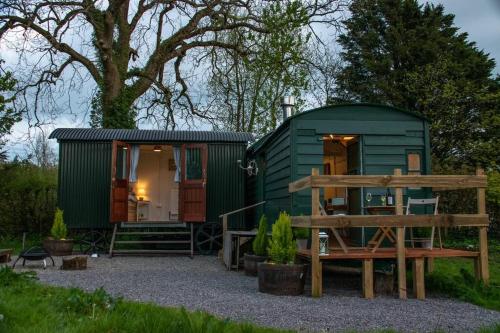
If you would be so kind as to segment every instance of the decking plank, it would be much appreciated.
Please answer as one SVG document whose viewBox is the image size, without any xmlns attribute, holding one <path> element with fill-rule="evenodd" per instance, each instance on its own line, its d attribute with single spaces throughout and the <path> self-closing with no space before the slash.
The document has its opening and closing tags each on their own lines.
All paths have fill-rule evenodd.
<svg viewBox="0 0 500 333">
<path fill-rule="evenodd" d="M 320 260 L 326 261 L 327 260 L 339 260 L 360 259 L 358 260 L 367 259 L 394 259 L 398 256 L 395 248 L 380 248 L 375 252 L 371 252 L 370 249 L 349 249 L 348 253 L 345 253 L 341 250 L 330 250 L 330 253 L 325 255 L 320 255 Z M 405 258 L 437 258 L 458 257 L 475 258 L 479 256 L 479 252 L 453 249 L 437 249 L 405 248 Z M 299 250 L 296 254 L 302 257 L 309 258 L 311 257 L 309 250 Z"/>
</svg>

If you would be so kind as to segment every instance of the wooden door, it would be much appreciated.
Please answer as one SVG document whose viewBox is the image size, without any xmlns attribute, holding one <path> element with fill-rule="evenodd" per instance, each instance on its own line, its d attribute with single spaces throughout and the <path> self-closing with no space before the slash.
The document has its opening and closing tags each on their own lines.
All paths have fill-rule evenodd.
<svg viewBox="0 0 500 333">
<path fill-rule="evenodd" d="M 205 222 L 206 218 L 206 193 L 207 171 L 207 161 L 208 153 L 206 144 L 183 144 L 181 152 L 181 172 L 180 195 L 180 212 L 181 220 L 185 222 Z"/>
<path fill-rule="evenodd" d="M 130 146 L 124 142 L 118 141 L 113 141 L 112 156 L 111 194 L 110 203 L 110 223 L 123 222 L 128 221 L 128 191 L 130 162 Z"/>
</svg>

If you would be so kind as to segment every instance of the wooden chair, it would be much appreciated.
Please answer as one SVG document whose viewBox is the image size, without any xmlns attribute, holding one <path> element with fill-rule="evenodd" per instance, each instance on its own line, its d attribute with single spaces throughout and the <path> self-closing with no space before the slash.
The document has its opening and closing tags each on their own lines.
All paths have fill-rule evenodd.
<svg viewBox="0 0 500 333">
<path fill-rule="evenodd" d="M 416 199 L 408 198 L 406 209 L 406 215 L 412 215 L 412 207 L 419 206 L 419 207 L 426 206 L 433 206 L 434 210 L 433 214 L 436 215 L 438 214 L 438 210 L 439 196 L 435 198 L 427 199 Z M 435 227 L 432 227 L 431 238 L 415 238 L 413 234 L 413 229 L 414 228 L 410 227 L 410 238 L 411 246 L 414 247 L 416 242 L 420 242 L 431 241 L 430 249 L 433 249 L 435 234 Z M 438 228 L 438 232 L 439 242 L 440 248 L 442 248 L 442 241 L 440 228 Z"/>
</svg>

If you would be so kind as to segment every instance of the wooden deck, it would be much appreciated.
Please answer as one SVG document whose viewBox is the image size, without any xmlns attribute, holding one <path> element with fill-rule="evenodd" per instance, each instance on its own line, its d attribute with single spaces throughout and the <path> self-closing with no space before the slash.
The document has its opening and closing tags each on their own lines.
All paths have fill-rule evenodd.
<svg viewBox="0 0 500 333">
<path fill-rule="evenodd" d="M 354 249 L 350 248 L 347 254 L 341 249 L 336 249 L 330 250 L 328 254 L 319 256 L 320 260 L 324 261 L 337 260 L 352 260 L 375 259 L 397 259 L 397 253 L 396 248 L 379 248 L 376 252 L 372 252 L 369 248 L 360 248 Z M 405 257 L 409 259 L 422 258 L 444 258 L 453 257 L 476 258 L 479 256 L 479 252 L 453 249 L 439 248 L 430 249 L 416 248 L 405 248 Z M 311 258 L 311 254 L 310 250 L 299 250 L 296 255 L 306 258 Z"/>
<path fill-rule="evenodd" d="M 482 280 L 487 286 L 489 278 L 487 230 L 490 222 L 486 210 L 485 189 L 487 185 L 487 179 L 482 169 L 478 168 L 475 175 L 403 175 L 400 168 L 394 169 L 394 175 L 344 175 L 340 176 L 320 175 L 318 168 L 313 168 L 310 176 L 300 179 L 289 184 L 289 193 L 311 188 L 311 214 L 307 216 L 292 216 L 292 227 L 310 228 L 311 234 L 311 251 L 299 251 L 299 255 L 311 261 L 311 293 L 313 297 L 320 297 L 322 293 L 322 265 L 325 261 L 338 260 L 360 260 L 362 264 L 363 295 L 367 298 L 373 298 L 373 269 L 375 260 L 394 259 L 397 265 L 397 275 L 399 299 L 407 299 L 406 272 L 407 261 L 411 261 L 413 266 L 413 290 L 417 299 L 425 299 L 424 270 L 425 261 L 432 268 L 433 258 L 463 257 L 473 259 L 476 278 Z M 321 213 L 320 189 L 329 187 L 364 188 L 376 187 L 395 188 L 395 204 L 394 215 L 345 215 L 329 216 Z M 403 189 L 414 187 L 440 188 L 439 189 L 475 188 L 477 192 L 477 214 L 404 215 L 403 204 Z M 479 251 L 470 251 L 436 248 L 432 249 L 406 248 L 405 234 L 406 228 L 415 227 L 440 228 L 466 227 L 478 227 L 479 239 Z M 375 247 L 359 248 L 347 248 L 338 234 L 337 229 L 346 228 L 362 228 L 364 227 L 377 227 L 381 237 Z M 342 249 L 335 249 L 326 255 L 319 255 L 319 235 L 320 229 L 331 230 Z M 381 242 L 386 236 L 396 247 L 380 248 Z"/>
</svg>

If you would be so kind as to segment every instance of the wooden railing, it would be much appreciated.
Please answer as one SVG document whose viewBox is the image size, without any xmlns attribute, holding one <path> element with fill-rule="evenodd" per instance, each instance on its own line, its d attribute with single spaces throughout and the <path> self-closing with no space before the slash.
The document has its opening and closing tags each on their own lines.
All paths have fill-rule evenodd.
<svg viewBox="0 0 500 333">
<path fill-rule="evenodd" d="M 489 279 L 487 239 L 487 228 L 490 222 L 486 213 L 485 192 L 487 180 L 482 169 L 477 169 L 475 175 L 402 175 L 401 169 L 394 169 L 394 175 L 355 175 L 339 176 L 319 175 L 318 169 L 312 169 L 312 175 L 289 184 L 289 192 L 296 192 L 304 189 L 311 188 L 311 216 L 292 216 L 292 223 L 293 227 L 304 227 L 311 228 L 311 251 L 312 295 L 316 297 L 321 296 L 322 290 L 321 265 L 319 251 L 319 228 L 380 227 L 378 228 L 392 227 L 396 228 L 396 254 L 398 271 L 399 298 L 407 298 L 406 283 L 405 232 L 405 227 L 479 227 L 479 256 L 476 267 L 476 275 L 487 284 Z M 327 187 L 390 187 L 395 189 L 395 215 L 367 215 L 323 216 L 320 213 L 320 188 Z M 477 214 L 408 215 L 403 215 L 403 189 L 416 187 L 426 187 L 441 190 L 472 188 L 477 188 Z"/>
<path fill-rule="evenodd" d="M 261 201 L 261 202 L 254 204 L 235 210 L 219 215 L 219 218 L 222 218 L 223 222 L 223 240 L 226 232 L 228 228 L 228 218 L 229 216 L 246 210 L 262 205 L 266 203 L 266 201 Z"/>
</svg>

